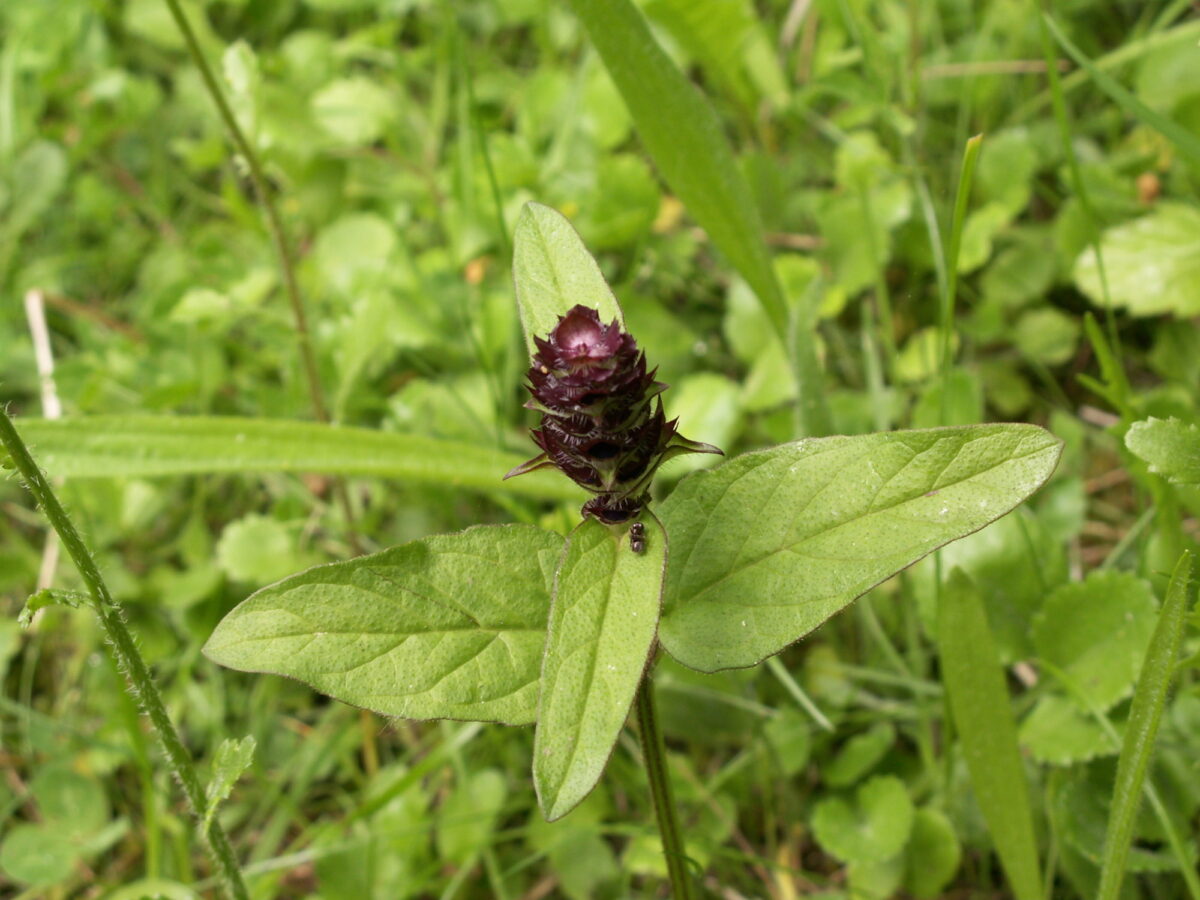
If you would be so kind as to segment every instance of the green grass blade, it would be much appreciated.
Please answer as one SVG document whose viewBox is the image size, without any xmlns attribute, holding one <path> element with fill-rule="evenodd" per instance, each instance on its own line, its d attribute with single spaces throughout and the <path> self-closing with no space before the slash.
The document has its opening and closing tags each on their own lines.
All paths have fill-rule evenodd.
<svg viewBox="0 0 1200 900">
<path fill-rule="evenodd" d="M 1166 51 L 1176 44 L 1200 39 L 1200 21 L 1189 21 L 1169 30 L 1149 34 L 1144 37 L 1123 44 L 1103 56 L 1092 60 L 1092 67 L 1102 73 L 1137 61 L 1152 54 Z M 1045 90 L 1015 108 L 1007 118 L 1009 124 L 1028 121 L 1053 102 L 1053 91 Z M 1061 79 L 1061 94 L 1065 96 L 1075 91 L 1090 79 L 1089 70 L 1080 69 Z M 1172 18 L 1165 9 L 1161 22 L 1169 23 Z"/>
<path fill-rule="evenodd" d="M 1054 38 L 1075 63 L 1085 70 L 1097 87 L 1129 115 L 1164 135 L 1195 165 L 1200 165 L 1200 139 L 1177 122 L 1148 107 L 1110 76 L 1098 68 L 1065 34 L 1051 16 L 1043 13 L 1042 18 Z"/>
<path fill-rule="evenodd" d="M 298 421 L 226 417 L 102 416 L 63 420 L 25 419 L 18 426 L 23 438 L 37 449 L 40 462 L 53 477 L 139 477 L 218 473 L 315 472 L 400 479 L 410 483 L 432 484 L 553 499 L 578 499 L 582 492 L 556 472 L 535 472 L 524 478 L 502 481 L 502 476 L 523 459 L 487 446 L 423 436 Z"/>
<path fill-rule="evenodd" d="M 978 134 L 967 140 L 963 156 L 959 182 L 956 194 L 948 249 L 946 254 L 947 268 L 946 288 L 941 300 L 941 334 L 940 365 L 943 382 L 942 399 L 942 420 L 945 420 L 946 382 L 950 370 L 954 328 L 954 314 L 958 282 L 958 263 L 971 186 L 984 135 Z"/>
<path fill-rule="evenodd" d="M 1194 591 L 1192 577 L 1193 555 L 1186 551 L 1181 557 L 1172 576 L 1155 631 L 1148 650 L 1132 703 L 1129 720 L 1119 760 L 1103 854 L 1098 900 L 1115 900 L 1119 893 L 1147 771 L 1180 644 L 1186 617 Z"/>
<path fill-rule="evenodd" d="M 1103 224 L 1092 202 L 1084 180 L 1075 147 L 1061 78 L 1046 16 L 1039 18 L 1039 30 L 1053 105 L 1053 110 L 1072 188 L 1092 226 L 1091 245 L 1095 257 L 1104 305 L 1106 325 L 1117 367 L 1123 371 L 1123 363 L 1120 357 L 1121 351 L 1100 236 L 1103 229 Z"/>
<path fill-rule="evenodd" d="M 749 188 L 725 136 L 722 123 L 705 97 L 689 82 L 654 39 L 643 16 L 629 0 L 570 0 L 570 6 L 583 22 L 608 71 L 626 103 L 645 146 L 662 175 L 716 245 L 752 287 L 784 345 L 789 346 L 787 305 L 766 246 L 761 221 Z M 805 412 L 805 429 L 810 436 L 829 433 L 829 416 L 820 387 L 820 369 L 812 342 L 806 333 L 788 349 L 793 352 L 801 384 L 809 387 L 816 400 Z"/>
<path fill-rule="evenodd" d="M 1016 728 L 995 645 L 977 588 L 960 569 L 953 570 L 940 599 L 938 623 L 942 676 L 979 807 L 986 821 L 1016 900 L 1039 900 L 1043 894 L 1028 791 L 1017 742 Z"/>
</svg>

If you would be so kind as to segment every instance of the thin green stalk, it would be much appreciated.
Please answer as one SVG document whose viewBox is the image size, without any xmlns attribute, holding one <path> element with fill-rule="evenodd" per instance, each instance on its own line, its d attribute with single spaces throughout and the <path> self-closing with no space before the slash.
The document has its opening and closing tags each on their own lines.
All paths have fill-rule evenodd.
<svg viewBox="0 0 1200 900">
<path fill-rule="evenodd" d="M 1145 659 L 1131 706 L 1129 720 L 1118 765 L 1102 860 L 1101 878 L 1096 900 L 1117 900 L 1125 871 L 1129 849 L 1158 729 L 1181 640 L 1192 590 L 1193 555 L 1185 551 L 1180 558 L 1168 587 L 1165 601 Z"/>
<path fill-rule="evenodd" d="M 676 900 L 693 900 L 695 895 L 677 819 L 666 762 L 664 741 L 658 725 L 651 670 L 646 673 L 639 686 L 636 701 L 636 711 L 643 750 L 643 755 L 673 894 Z"/>
<path fill-rule="evenodd" d="M 894 375 L 897 351 L 894 334 L 895 325 L 891 300 L 886 275 L 886 261 L 880 253 L 875 236 L 875 222 L 869 197 L 865 188 L 860 187 L 858 193 L 861 210 L 866 224 L 866 238 L 873 266 L 875 295 L 880 319 L 879 333 L 884 347 L 889 375 Z"/>
<path fill-rule="evenodd" d="M 162 745 L 171 768 L 183 788 L 187 802 L 198 822 L 202 822 L 207 806 L 205 792 L 188 753 L 167 712 L 160 693 L 117 604 L 110 594 L 93 558 L 5 411 L 0 408 L 0 439 L 24 481 L 77 567 L 118 662 L 127 677 L 130 691 L 151 723 Z M 231 846 L 221 824 L 214 818 L 208 828 L 200 830 L 228 894 L 236 900 L 248 900 L 249 896 Z"/>
<path fill-rule="evenodd" d="M 1191 868 L 1191 855 L 1183 837 L 1176 827 L 1152 780 L 1144 777 L 1141 784 L 1144 795 L 1157 819 L 1168 844 L 1179 866 L 1180 872 L 1192 900 L 1200 900 L 1200 875 Z M 1081 707 L 1087 710 L 1114 746 L 1123 744 L 1122 737 L 1103 710 L 1096 706 L 1080 689 L 1072 677 L 1058 667 L 1043 659 L 1040 663 L 1041 667 L 1058 681 Z M 1131 719 L 1130 727 L 1138 727 Z"/>
<path fill-rule="evenodd" d="M 768 669 L 792 697 L 813 719 L 823 730 L 833 733 L 835 728 L 829 719 L 823 713 L 795 680 L 776 654 L 768 658 L 766 662 Z"/>
<path fill-rule="evenodd" d="M 1153 53 L 1165 50 L 1173 44 L 1196 40 L 1200 35 L 1200 21 L 1186 22 L 1168 31 L 1163 31 L 1177 16 L 1180 10 L 1189 7 L 1191 0 L 1181 0 L 1173 6 L 1164 8 L 1163 13 L 1151 28 L 1151 34 L 1137 40 L 1125 43 L 1111 52 L 1092 61 L 1094 70 L 1106 72 L 1136 61 Z M 1046 90 L 1020 105 L 1009 114 L 1007 121 L 1009 125 L 1025 121 L 1039 114 L 1044 106 L 1053 101 L 1050 92 Z M 1091 76 L 1087 70 L 1079 69 L 1061 80 L 1063 95 L 1070 93 L 1088 82 Z"/>
<path fill-rule="evenodd" d="M 1123 370 L 1123 364 L 1120 358 L 1121 351 L 1099 234 L 1101 222 L 1086 188 L 1071 138 L 1071 130 L 1061 78 L 1057 66 L 1058 60 L 1051 40 L 1050 29 L 1052 24 L 1045 15 L 1039 14 L 1037 18 L 1054 114 L 1064 155 L 1067 162 L 1072 191 L 1078 199 L 1092 227 L 1092 233 L 1090 243 L 1096 258 L 1097 268 L 1105 309 L 1105 322 L 1109 342 L 1116 357 L 1117 365 Z"/>
<path fill-rule="evenodd" d="M 958 280 L 958 262 L 971 185 L 983 138 L 982 133 L 967 139 L 963 156 L 959 182 L 956 194 L 948 249 L 946 255 L 947 274 L 945 291 L 941 299 L 941 315 L 940 319 L 941 341 L 940 366 L 943 379 L 943 407 L 945 403 L 945 380 L 949 371 Z"/>
<path fill-rule="evenodd" d="M 1057 42 L 1078 66 L 1084 69 L 1097 87 L 1128 115 L 1155 130 L 1172 142 L 1176 148 L 1194 164 L 1200 164 L 1200 138 L 1178 122 L 1148 106 L 1110 76 L 1096 67 L 1094 63 L 1069 39 L 1049 13 L 1042 12 L 1041 20 Z"/>
<path fill-rule="evenodd" d="M 277 254 L 286 295 L 290 304 L 298 348 L 314 415 L 323 424 L 331 421 L 322 386 L 304 304 L 296 276 L 295 259 L 258 155 L 244 134 L 204 54 L 194 30 L 184 13 L 179 0 L 165 0 L 205 85 L 234 144 L 246 162 L 250 179 L 265 216 L 269 233 Z M 359 556 L 363 552 L 356 530 L 354 513 L 344 479 L 336 475 L 333 481 L 334 492 L 345 521 L 347 537 L 354 552 Z"/>
</svg>

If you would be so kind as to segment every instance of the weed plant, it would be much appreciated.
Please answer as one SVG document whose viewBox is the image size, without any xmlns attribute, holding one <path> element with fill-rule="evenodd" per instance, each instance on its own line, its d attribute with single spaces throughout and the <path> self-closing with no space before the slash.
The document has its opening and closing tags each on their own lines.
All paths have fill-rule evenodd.
<svg viewBox="0 0 1200 900">
<path fill-rule="evenodd" d="M 17 897 L 503 898 L 1012 896 L 1200 899 L 1200 620 L 1192 579 L 1200 480 L 1200 24 L 1188 2 L 956 3 L 624 0 L 286 0 L 281 3 L 40 0 L 0 5 L 0 431 L 13 478 L 0 482 L 0 893 Z M 625 522 L 579 521 L 586 494 L 554 470 L 502 479 L 532 453 L 522 383 L 537 345 L 577 303 L 631 334 L 669 390 L 654 395 L 682 433 L 726 452 L 667 460 Z M 601 610 L 640 613 L 641 627 L 611 631 Z"/>
</svg>

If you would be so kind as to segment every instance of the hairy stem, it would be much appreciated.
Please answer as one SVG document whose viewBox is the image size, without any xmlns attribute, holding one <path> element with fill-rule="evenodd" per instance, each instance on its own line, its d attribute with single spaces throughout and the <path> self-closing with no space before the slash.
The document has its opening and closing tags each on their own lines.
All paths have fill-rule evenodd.
<svg viewBox="0 0 1200 900">
<path fill-rule="evenodd" d="M 245 160 L 253 189 L 264 212 L 268 230 L 277 255 L 286 295 L 290 304 L 301 362 L 314 415 L 323 424 L 331 421 L 319 375 L 317 362 L 311 339 L 305 307 L 295 272 L 295 259 L 258 155 L 243 132 L 201 48 L 195 32 L 184 13 L 179 0 L 165 0 L 206 87 L 237 150 Z M 333 480 L 334 492 L 346 523 L 347 536 L 354 552 L 359 555 L 363 552 L 355 526 L 355 519 L 344 479 L 337 475 Z"/>
<path fill-rule="evenodd" d="M 24 481 L 78 569 L 120 667 L 125 673 L 130 691 L 149 720 L 161 743 L 171 768 L 183 788 L 189 806 L 198 821 L 202 823 L 207 805 L 205 793 L 190 756 L 171 720 L 153 678 L 126 624 L 121 610 L 110 594 L 92 555 L 74 527 L 45 477 L 32 458 L 6 412 L 0 408 L 0 439 Z M 248 900 L 249 895 L 227 836 L 215 817 L 202 834 L 227 893 L 236 900 Z"/>
<path fill-rule="evenodd" d="M 641 680 L 636 699 L 636 711 L 645 764 L 673 894 L 676 900 L 692 900 L 695 896 L 683 844 L 678 825 L 666 762 L 664 741 L 658 724 L 653 690 L 652 669 Z"/>
</svg>

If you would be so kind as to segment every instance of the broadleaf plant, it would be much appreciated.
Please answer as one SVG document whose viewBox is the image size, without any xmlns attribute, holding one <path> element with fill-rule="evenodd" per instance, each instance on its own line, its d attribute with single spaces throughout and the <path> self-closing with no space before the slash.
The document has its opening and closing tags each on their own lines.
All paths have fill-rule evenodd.
<svg viewBox="0 0 1200 900">
<path fill-rule="evenodd" d="M 663 647 L 681 662 L 701 671 L 750 666 L 778 652 L 880 582 L 946 543 L 982 528 L 1036 491 L 1055 467 L 1062 443 L 1031 425 L 987 425 L 804 440 L 740 456 L 685 478 L 652 514 L 648 478 L 671 450 L 716 450 L 681 440 L 657 410 L 664 385 L 654 382 L 596 265 L 567 220 L 545 206 L 528 205 L 517 227 L 514 244 L 515 287 L 530 355 L 531 406 L 547 416 L 546 395 L 564 427 L 554 441 L 538 440 L 546 456 L 529 461 L 553 465 L 596 495 L 583 508 L 584 521 L 566 538 L 529 525 L 475 527 L 454 535 L 429 537 L 370 556 L 308 570 L 258 591 L 222 620 L 205 649 L 210 658 L 234 668 L 288 675 L 346 702 L 399 717 L 464 719 L 536 725 L 533 774 L 543 812 L 550 820 L 566 815 L 598 781 L 636 698 L 646 768 L 676 896 L 694 896 L 674 815 L 650 679 L 660 624 Z M 615 441 L 630 470 L 616 473 L 599 438 Z"/>
</svg>

